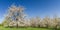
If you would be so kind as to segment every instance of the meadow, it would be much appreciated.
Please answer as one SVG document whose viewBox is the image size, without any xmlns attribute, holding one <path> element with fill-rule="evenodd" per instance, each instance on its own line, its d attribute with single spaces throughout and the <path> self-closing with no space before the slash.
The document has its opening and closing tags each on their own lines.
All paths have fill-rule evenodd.
<svg viewBox="0 0 60 30">
<path fill-rule="evenodd" d="M 51 30 L 53 29 L 41 28 L 34 28 L 30 27 L 26 28 L 7 28 L 0 26 L 0 30 Z"/>
</svg>

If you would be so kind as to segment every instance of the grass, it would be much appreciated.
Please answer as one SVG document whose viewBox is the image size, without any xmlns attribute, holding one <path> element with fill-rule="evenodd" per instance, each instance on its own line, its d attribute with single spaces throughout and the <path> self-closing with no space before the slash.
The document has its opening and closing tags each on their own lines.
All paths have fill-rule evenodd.
<svg viewBox="0 0 60 30">
<path fill-rule="evenodd" d="M 33 27 L 25 28 L 7 28 L 0 26 L 0 30 L 51 30 L 53 29 L 41 28 L 31 28 Z"/>
</svg>

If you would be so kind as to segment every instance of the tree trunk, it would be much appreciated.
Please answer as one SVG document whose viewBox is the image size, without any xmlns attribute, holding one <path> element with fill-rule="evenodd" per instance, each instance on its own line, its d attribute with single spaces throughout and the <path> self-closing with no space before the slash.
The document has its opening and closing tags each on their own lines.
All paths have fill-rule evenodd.
<svg viewBox="0 0 60 30">
<path fill-rule="evenodd" d="M 57 30 L 57 24 L 54 29 Z"/>
<path fill-rule="evenodd" d="M 16 26 L 18 29 L 18 19 L 16 19 L 16 24 L 17 22 Z"/>
</svg>

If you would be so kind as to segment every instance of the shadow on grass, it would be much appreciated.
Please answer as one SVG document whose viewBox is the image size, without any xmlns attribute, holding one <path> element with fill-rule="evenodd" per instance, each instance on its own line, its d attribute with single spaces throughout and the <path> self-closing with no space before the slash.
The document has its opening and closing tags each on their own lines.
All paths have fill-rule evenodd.
<svg viewBox="0 0 60 30">
<path fill-rule="evenodd" d="M 58 29 L 52 28 L 40 27 L 23 27 L 19 26 L 21 27 L 5 27 L 8 28 L 12 28 L 23 29 L 43 29 L 54 30 L 60 30 L 60 28 Z"/>
</svg>

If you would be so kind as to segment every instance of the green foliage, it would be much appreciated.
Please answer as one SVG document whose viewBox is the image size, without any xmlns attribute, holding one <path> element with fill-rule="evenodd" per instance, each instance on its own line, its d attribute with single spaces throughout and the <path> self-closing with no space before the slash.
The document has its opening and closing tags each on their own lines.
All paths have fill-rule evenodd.
<svg viewBox="0 0 60 30">
<path fill-rule="evenodd" d="M 0 25 L 0 30 L 51 30 L 53 29 L 41 28 L 34 28 L 30 27 L 26 28 L 5 28 L 1 26 Z"/>
<path fill-rule="evenodd" d="M 1 24 L 0 24 L 1 27 L 3 25 Z"/>
</svg>

